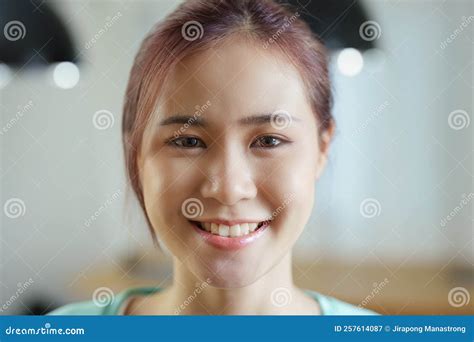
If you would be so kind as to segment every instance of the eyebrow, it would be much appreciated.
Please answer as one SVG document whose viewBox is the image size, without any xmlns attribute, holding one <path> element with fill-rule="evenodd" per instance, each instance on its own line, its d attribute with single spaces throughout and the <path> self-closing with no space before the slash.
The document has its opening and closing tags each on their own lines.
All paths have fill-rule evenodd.
<svg viewBox="0 0 474 342">
<path fill-rule="evenodd" d="M 205 127 L 209 125 L 207 120 L 201 117 L 197 117 L 186 115 L 174 115 L 163 120 L 158 125 L 163 126 L 178 124 L 187 124 L 191 126 Z M 249 116 L 238 120 L 238 124 L 243 125 L 261 125 L 271 123 L 274 118 L 274 113 L 263 113 Z M 301 122 L 301 119 L 290 115 L 291 120 L 297 122 Z"/>
</svg>

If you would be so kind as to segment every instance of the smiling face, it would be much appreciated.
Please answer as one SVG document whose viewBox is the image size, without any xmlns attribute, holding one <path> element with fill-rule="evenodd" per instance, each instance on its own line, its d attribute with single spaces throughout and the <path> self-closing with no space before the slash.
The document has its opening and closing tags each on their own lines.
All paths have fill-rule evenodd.
<svg viewBox="0 0 474 342">
<path fill-rule="evenodd" d="M 182 60 L 168 79 L 154 115 L 146 128 L 138 163 L 145 205 L 150 221 L 159 238 L 173 254 L 196 276 L 202 280 L 209 278 L 213 286 L 229 288 L 250 285 L 264 275 L 288 253 L 303 230 L 312 210 L 315 184 L 325 164 L 325 154 L 320 150 L 316 117 L 311 110 L 300 75 L 292 65 L 279 55 L 242 40 L 228 40 L 219 46 Z M 271 219 L 268 224 L 261 223 Z"/>
</svg>

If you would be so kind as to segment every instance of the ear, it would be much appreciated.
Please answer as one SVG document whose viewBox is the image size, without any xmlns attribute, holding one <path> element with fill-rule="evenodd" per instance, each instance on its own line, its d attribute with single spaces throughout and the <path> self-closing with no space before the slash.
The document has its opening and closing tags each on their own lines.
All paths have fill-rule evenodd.
<svg viewBox="0 0 474 342">
<path fill-rule="evenodd" d="M 329 128 L 322 133 L 320 139 L 319 153 L 317 161 L 315 177 L 318 181 L 323 172 L 327 163 L 329 148 L 334 132 L 334 124 L 331 124 Z"/>
</svg>

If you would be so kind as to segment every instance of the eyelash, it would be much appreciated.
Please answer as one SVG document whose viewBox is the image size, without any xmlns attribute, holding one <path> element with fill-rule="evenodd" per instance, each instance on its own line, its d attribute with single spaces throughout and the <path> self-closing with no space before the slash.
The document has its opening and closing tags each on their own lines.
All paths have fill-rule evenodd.
<svg viewBox="0 0 474 342">
<path fill-rule="evenodd" d="M 184 136 L 182 137 L 181 137 L 170 139 L 166 141 L 166 144 L 172 147 L 186 149 L 191 149 L 201 147 L 206 147 L 204 143 L 199 138 L 192 136 Z M 255 148 L 262 149 L 273 149 L 286 143 L 288 143 L 289 142 L 285 140 L 273 135 L 264 135 L 257 138 L 256 141 L 260 141 L 265 138 L 270 138 L 275 139 L 279 141 L 279 143 L 273 146 L 266 147 L 260 146 L 259 146 Z M 177 141 L 183 141 L 183 139 L 196 139 L 196 140 L 201 142 L 204 146 L 194 146 L 188 147 L 182 146 L 177 144 Z M 252 143 L 253 147 L 254 143 Z"/>
</svg>

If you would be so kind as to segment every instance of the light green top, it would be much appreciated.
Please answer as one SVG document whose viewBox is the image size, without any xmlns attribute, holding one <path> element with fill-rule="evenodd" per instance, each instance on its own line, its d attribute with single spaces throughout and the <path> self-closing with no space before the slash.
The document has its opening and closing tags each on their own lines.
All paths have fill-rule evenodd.
<svg viewBox="0 0 474 342">
<path fill-rule="evenodd" d="M 113 299 L 108 305 L 102 306 L 97 305 L 92 301 L 85 301 L 68 304 L 50 312 L 49 315 L 121 315 L 122 313 L 124 303 L 131 297 L 136 296 L 143 296 L 150 295 L 159 291 L 163 288 L 155 287 L 138 287 L 136 288 L 130 288 L 119 293 Z M 321 310 L 321 315 L 379 315 L 376 313 L 364 308 L 358 307 L 331 297 L 323 295 L 311 290 L 303 290 L 318 302 Z"/>
</svg>

